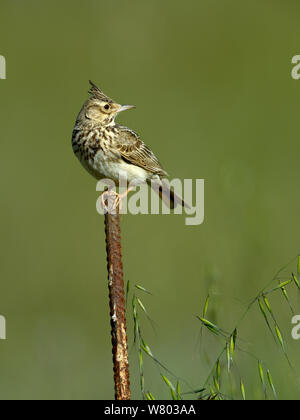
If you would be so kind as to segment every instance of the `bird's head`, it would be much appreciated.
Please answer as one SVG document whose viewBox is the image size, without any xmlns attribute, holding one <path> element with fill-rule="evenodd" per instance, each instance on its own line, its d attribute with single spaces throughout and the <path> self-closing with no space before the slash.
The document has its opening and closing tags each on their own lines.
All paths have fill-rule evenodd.
<svg viewBox="0 0 300 420">
<path fill-rule="evenodd" d="M 94 83 L 90 81 L 91 87 L 90 92 L 91 96 L 85 105 L 83 110 L 85 118 L 89 120 L 93 123 L 99 124 L 105 126 L 113 125 L 116 117 L 120 112 L 131 109 L 136 107 L 132 105 L 121 105 L 117 103 L 113 100 L 104 94 Z"/>
</svg>

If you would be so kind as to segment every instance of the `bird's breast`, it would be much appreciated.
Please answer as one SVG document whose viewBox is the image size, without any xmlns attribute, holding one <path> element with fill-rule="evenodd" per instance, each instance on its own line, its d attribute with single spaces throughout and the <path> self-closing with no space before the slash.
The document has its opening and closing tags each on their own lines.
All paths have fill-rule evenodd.
<svg viewBox="0 0 300 420">
<path fill-rule="evenodd" d="M 123 160 L 119 150 L 114 145 L 114 140 L 118 133 L 116 128 L 111 127 L 107 129 L 104 128 L 91 130 L 79 130 L 75 128 L 73 132 L 72 141 L 73 151 L 87 171 L 97 179 L 101 179 L 106 178 L 114 180 L 117 185 L 121 178 L 126 179 L 129 183 L 133 182 L 137 184 L 145 182 L 148 177 L 148 173 L 143 169 L 135 165 L 127 163 Z"/>
</svg>

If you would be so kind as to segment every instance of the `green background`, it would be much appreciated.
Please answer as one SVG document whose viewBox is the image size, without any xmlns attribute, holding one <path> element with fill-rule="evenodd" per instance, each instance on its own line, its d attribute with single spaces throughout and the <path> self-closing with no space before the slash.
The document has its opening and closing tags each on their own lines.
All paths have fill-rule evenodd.
<svg viewBox="0 0 300 420">
<path fill-rule="evenodd" d="M 65 1 L 1 0 L 0 52 L 7 60 L 7 80 L 0 80 L 1 181 L 0 314 L 6 316 L 8 341 L 0 341 L 0 399 L 113 399 L 113 387 L 103 218 L 96 213 L 96 183 L 82 168 L 72 152 L 71 135 L 76 116 L 87 96 L 88 80 L 92 79 L 110 96 L 122 103 L 134 103 L 138 109 L 121 115 L 119 121 L 137 131 L 156 154 L 172 177 L 205 179 L 205 221 L 202 226 L 190 227 L 184 225 L 184 216 L 122 216 L 122 229 L 125 278 L 150 290 L 154 296 L 140 295 L 155 324 L 155 333 L 141 312 L 140 317 L 145 339 L 158 359 L 195 388 L 201 387 L 220 350 L 220 343 L 206 332 L 200 337 L 200 324 L 195 315 L 200 315 L 208 292 L 213 296 L 207 317 L 230 332 L 251 299 L 270 281 L 278 269 L 299 253 L 299 120 L 300 82 L 291 79 L 292 57 L 300 52 L 299 2 L 278 0 L 197 0 Z M 271 301 L 286 339 L 289 356 L 295 366 L 293 374 L 279 348 L 275 345 L 257 308 L 250 312 L 241 327 L 241 347 L 262 358 L 270 369 L 280 398 L 299 398 L 300 343 L 291 339 L 291 312 L 278 292 Z M 241 352 L 238 361 L 248 398 L 263 398 L 255 359 Z M 160 369 L 149 360 L 145 360 L 145 386 L 158 398 L 170 398 L 169 391 L 160 376 Z M 134 347 L 130 312 L 129 343 L 133 397 L 140 398 L 137 356 Z M 289 292 L 297 313 L 300 309 L 296 288 L 292 287 Z M 282 277 L 288 278 L 288 272 L 295 269 L 296 258 Z M 190 389 L 182 383 L 183 392 Z"/>
</svg>

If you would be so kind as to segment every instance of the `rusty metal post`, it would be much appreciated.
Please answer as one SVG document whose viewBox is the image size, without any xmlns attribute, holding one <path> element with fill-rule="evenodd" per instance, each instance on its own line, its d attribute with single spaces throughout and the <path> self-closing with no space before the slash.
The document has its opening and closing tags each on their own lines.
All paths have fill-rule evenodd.
<svg viewBox="0 0 300 420">
<path fill-rule="evenodd" d="M 115 389 L 115 400 L 130 400 L 131 396 L 130 389 L 128 351 L 126 324 L 126 311 L 123 272 L 121 245 L 120 223 L 119 207 L 114 214 L 106 213 L 105 218 L 106 247 L 107 251 L 108 273 L 111 326 L 114 375 Z"/>
</svg>

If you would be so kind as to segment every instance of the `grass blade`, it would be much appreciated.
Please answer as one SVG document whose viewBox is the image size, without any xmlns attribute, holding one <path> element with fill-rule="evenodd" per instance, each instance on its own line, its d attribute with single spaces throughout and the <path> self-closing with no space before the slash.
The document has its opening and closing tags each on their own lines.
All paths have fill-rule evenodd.
<svg viewBox="0 0 300 420">
<path fill-rule="evenodd" d="M 142 342 L 141 347 L 147 355 L 148 355 L 153 358 L 154 357 L 152 352 L 151 351 L 150 347 L 148 346 L 146 342 L 142 339 Z"/>
<path fill-rule="evenodd" d="M 127 306 L 129 293 L 130 292 L 130 288 L 131 284 L 129 279 L 127 282 L 126 289 L 126 301 L 125 299 L 126 303 L 126 307 Z"/>
<path fill-rule="evenodd" d="M 219 392 L 220 394 L 220 386 L 219 382 L 215 376 L 213 378 L 214 386 L 218 394 Z"/>
<path fill-rule="evenodd" d="M 266 386 L 264 374 L 263 368 L 261 363 L 259 360 L 258 364 L 258 368 L 260 380 L 262 384 L 264 393 L 266 397 Z"/>
<path fill-rule="evenodd" d="M 272 336 L 276 343 L 276 339 L 275 337 L 272 329 L 268 318 L 264 307 L 260 299 L 258 299 L 258 301 L 259 307 L 264 318 L 266 323 L 269 330 L 272 335 Z"/>
<path fill-rule="evenodd" d="M 220 360 L 218 360 L 216 364 L 216 377 L 219 382 L 221 371 L 221 367 Z"/>
<path fill-rule="evenodd" d="M 276 323 L 275 328 L 276 334 L 279 342 L 285 354 L 285 347 L 282 335 L 279 328 L 277 324 Z"/>
<path fill-rule="evenodd" d="M 231 364 L 232 359 L 231 361 L 230 348 L 228 342 L 226 345 L 226 351 L 227 365 L 228 373 L 230 372 Z"/>
<path fill-rule="evenodd" d="M 147 294 L 152 295 L 152 293 L 148 291 L 148 290 L 141 286 L 137 284 L 135 286 L 136 290 L 137 289 L 141 291 L 142 291 Z"/>
<path fill-rule="evenodd" d="M 243 400 L 246 401 L 246 396 L 245 389 L 242 379 L 240 382 L 240 387 Z"/>
<path fill-rule="evenodd" d="M 289 280 L 281 283 L 279 285 L 264 293 L 264 295 L 267 295 L 282 288 L 283 287 L 284 287 L 291 283 L 292 279 Z"/>
<path fill-rule="evenodd" d="M 213 333 L 218 336 L 223 335 L 224 335 L 221 331 L 221 329 L 211 322 L 203 318 L 197 316 L 198 319 Z"/>
<path fill-rule="evenodd" d="M 142 302 L 139 298 L 137 298 L 137 302 L 140 307 L 142 310 L 146 315 L 148 318 L 148 314 L 145 307 Z"/>
<path fill-rule="evenodd" d="M 295 273 L 292 273 L 292 277 L 298 289 L 300 290 L 300 284 L 298 278 L 293 274 Z"/>
<path fill-rule="evenodd" d="M 145 395 L 148 401 L 149 400 L 155 400 L 154 396 L 149 392 L 147 393 L 145 393 Z"/>
<path fill-rule="evenodd" d="M 173 400 L 177 400 L 176 394 L 176 390 L 173 384 L 172 383 L 166 376 L 162 375 L 161 375 L 163 379 L 169 388 L 171 393 L 171 396 Z"/>
<path fill-rule="evenodd" d="M 231 358 L 233 359 L 237 336 L 237 331 L 236 328 L 234 332 L 230 338 L 230 348 Z"/>
<path fill-rule="evenodd" d="M 170 380 L 164 375 L 161 375 L 163 379 L 170 389 L 171 389 L 175 392 L 176 391 L 174 386 Z"/>
<path fill-rule="evenodd" d="M 206 299 L 206 300 L 203 311 L 203 318 L 205 318 L 208 310 L 209 300 L 210 302 L 210 295 L 208 295 Z"/>
<path fill-rule="evenodd" d="M 278 400 L 278 398 L 275 388 L 273 384 L 272 378 L 269 370 L 267 370 L 267 373 L 268 381 L 273 393 L 276 400 Z"/>
<path fill-rule="evenodd" d="M 287 302 L 292 313 L 293 316 L 294 314 L 294 310 L 289 298 L 289 297 L 285 288 L 283 286 L 281 289 L 284 297 Z"/>
</svg>

